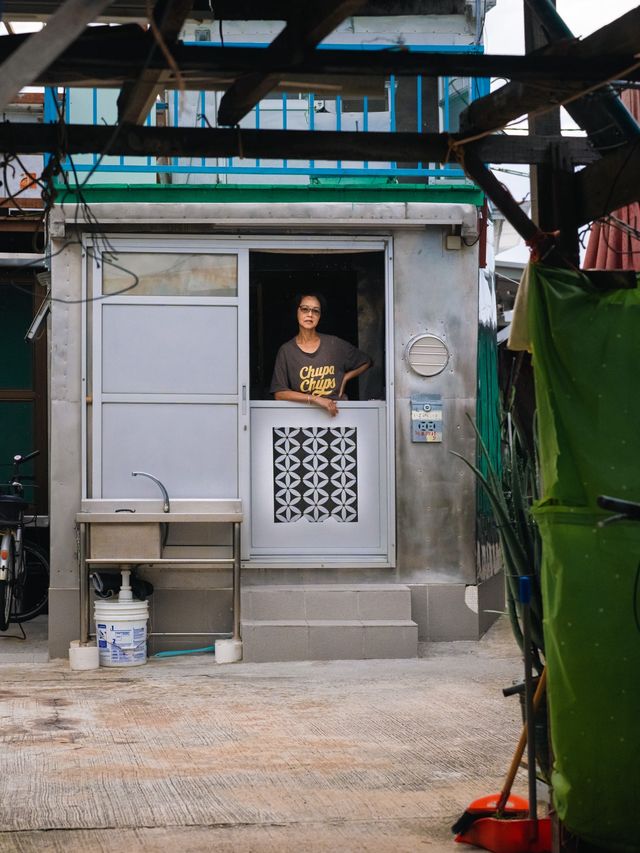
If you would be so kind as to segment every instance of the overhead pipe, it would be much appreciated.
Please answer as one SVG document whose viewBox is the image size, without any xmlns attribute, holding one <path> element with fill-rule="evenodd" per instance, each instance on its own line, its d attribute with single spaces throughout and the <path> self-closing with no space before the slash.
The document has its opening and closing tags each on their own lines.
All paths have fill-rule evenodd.
<svg viewBox="0 0 640 853">
<path fill-rule="evenodd" d="M 609 149 L 618 147 L 630 141 L 640 138 L 640 126 L 616 94 L 612 86 L 609 84 L 596 91 L 566 105 L 565 109 L 582 129 L 586 131 L 592 144 L 596 150 L 604 152 Z M 565 39 L 575 40 L 575 36 L 557 10 L 552 0 L 524 0 L 544 30 L 550 44 Z"/>
</svg>

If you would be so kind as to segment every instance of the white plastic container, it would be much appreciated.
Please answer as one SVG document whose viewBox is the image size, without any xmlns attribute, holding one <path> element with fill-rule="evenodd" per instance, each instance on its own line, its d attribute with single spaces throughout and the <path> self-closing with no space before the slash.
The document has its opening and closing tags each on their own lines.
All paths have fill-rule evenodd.
<svg viewBox="0 0 640 853">
<path fill-rule="evenodd" d="M 215 641 L 215 657 L 216 663 L 221 664 L 237 662 L 242 661 L 242 643 L 240 640 L 228 639 L 223 639 Z"/>
<path fill-rule="evenodd" d="M 69 654 L 70 669 L 79 671 L 99 669 L 99 652 L 97 647 L 92 645 L 80 645 L 79 640 L 75 640 L 70 643 Z"/>
<path fill-rule="evenodd" d="M 148 602 L 135 600 L 127 601 L 96 600 L 94 608 L 96 635 L 100 665 L 107 667 L 120 667 L 141 665 L 147 662 L 147 636 Z"/>
</svg>

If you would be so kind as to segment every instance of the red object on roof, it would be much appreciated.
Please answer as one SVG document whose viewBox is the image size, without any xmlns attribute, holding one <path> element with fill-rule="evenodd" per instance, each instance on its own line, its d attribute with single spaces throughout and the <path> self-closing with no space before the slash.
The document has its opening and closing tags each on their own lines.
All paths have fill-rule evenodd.
<svg viewBox="0 0 640 853">
<path fill-rule="evenodd" d="M 592 224 L 583 265 L 584 269 L 617 270 L 640 270 L 640 203 L 635 202 L 613 212 L 610 223 L 596 222 Z M 620 99 L 636 120 L 640 121 L 640 90 L 624 90 Z"/>
</svg>

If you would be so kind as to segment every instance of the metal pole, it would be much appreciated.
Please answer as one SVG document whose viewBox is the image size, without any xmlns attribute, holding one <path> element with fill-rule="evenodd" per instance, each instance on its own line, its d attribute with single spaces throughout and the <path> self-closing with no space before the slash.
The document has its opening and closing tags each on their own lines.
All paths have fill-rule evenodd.
<svg viewBox="0 0 640 853">
<path fill-rule="evenodd" d="M 89 644 L 89 606 L 88 575 L 87 566 L 85 561 L 86 555 L 86 541 L 87 529 L 85 523 L 81 523 L 77 526 L 79 531 L 78 538 L 78 560 L 79 582 L 79 642 L 81 646 Z"/>
<path fill-rule="evenodd" d="M 234 522 L 233 525 L 233 640 L 240 640 L 241 579 L 240 574 L 241 545 L 240 536 L 240 522 Z"/>
<path fill-rule="evenodd" d="M 529 818 L 532 822 L 532 836 L 537 838 L 537 802 L 536 779 L 535 730 L 535 714 L 533 704 L 532 655 L 531 636 L 530 603 L 531 589 L 529 576 L 520 577 L 519 589 L 522 612 L 525 680 L 525 698 L 527 733 L 528 790 L 529 796 Z"/>
</svg>

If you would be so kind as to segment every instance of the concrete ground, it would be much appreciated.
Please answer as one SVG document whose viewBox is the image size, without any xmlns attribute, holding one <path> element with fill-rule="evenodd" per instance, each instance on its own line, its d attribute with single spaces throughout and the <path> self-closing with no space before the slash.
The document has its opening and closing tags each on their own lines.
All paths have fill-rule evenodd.
<svg viewBox="0 0 640 853">
<path fill-rule="evenodd" d="M 420 659 L 216 665 L 211 654 L 152 660 L 142 667 L 73 672 L 66 661 L 42 662 L 39 658 L 45 623 L 25 625 L 32 638 L 25 643 L 0 635 L 0 851 L 77 853 L 157 851 L 254 851 L 260 853 L 335 851 L 426 851 L 430 853 L 476 849 L 455 844 L 449 828 L 473 798 L 499 790 L 519 734 L 520 714 L 517 699 L 503 699 L 501 688 L 521 678 L 521 661 L 505 620 L 500 620 L 479 643 L 429 644 Z M 514 790 L 526 796 L 526 779 L 521 771 Z"/>
</svg>

